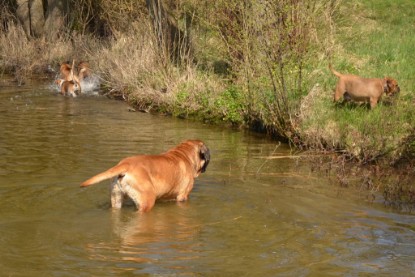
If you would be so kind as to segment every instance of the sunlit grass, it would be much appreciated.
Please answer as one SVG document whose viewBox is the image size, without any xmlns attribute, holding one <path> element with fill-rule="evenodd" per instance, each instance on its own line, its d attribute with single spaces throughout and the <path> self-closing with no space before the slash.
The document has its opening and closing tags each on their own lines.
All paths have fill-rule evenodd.
<svg viewBox="0 0 415 277">
<path fill-rule="evenodd" d="M 415 11 L 415 2 L 407 0 L 397 1 L 380 1 L 367 0 L 363 1 L 344 1 L 335 18 L 337 23 L 334 35 L 334 46 L 329 58 L 335 69 L 343 73 L 350 73 L 365 77 L 382 78 L 386 76 L 391 76 L 397 80 L 401 89 L 400 95 L 392 101 L 384 97 L 384 103 L 380 103 L 373 111 L 366 105 L 337 105 L 333 103 L 332 97 L 337 79 L 326 67 L 321 69 L 324 73 L 319 76 L 322 88 L 312 116 L 305 116 L 302 125 L 303 130 L 307 131 L 314 129 L 320 131 L 315 133 L 323 138 L 327 138 L 334 128 L 337 133 L 338 143 L 332 143 L 340 150 L 344 150 L 362 162 L 367 162 L 385 158 L 389 162 L 397 161 L 405 150 L 404 141 L 414 133 L 413 123 L 415 118 L 414 100 L 415 70 L 413 63 L 415 59 L 415 52 L 412 48 L 415 44 L 415 30 L 413 26 Z M 321 126 L 332 126 L 327 129 Z"/>
</svg>

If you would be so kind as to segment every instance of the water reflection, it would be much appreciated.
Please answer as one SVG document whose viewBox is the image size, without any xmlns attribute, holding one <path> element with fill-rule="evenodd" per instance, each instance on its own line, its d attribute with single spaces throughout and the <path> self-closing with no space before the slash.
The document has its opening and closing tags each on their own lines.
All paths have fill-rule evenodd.
<svg viewBox="0 0 415 277">
<path fill-rule="evenodd" d="M 200 234 L 201 221 L 189 215 L 190 206 L 186 203 L 179 203 L 167 202 L 159 204 L 153 209 L 151 213 L 141 214 L 135 211 L 133 206 L 127 208 L 122 210 L 111 210 L 111 222 L 113 233 L 117 239 L 116 245 L 113 241 L 107 242 L 101 242 L 97 244 L 87 244 L 87 248 L 91 259 L 95 260 L 119 262 L 128 262 L 128 267 L 126 264 L 118 269 L 121 271 L 138 271 L 142 273 L 148 272 L 169 273 L 175 272 L 183 274 L 192 272 L 192 262 L 201 258 L 201 254 L 198 250 L 198 243 L 197 238 Z M 104 255 L 102 249 L 106 249 L 108 256 Z M 143 268 L 143 264 L 148 265 Z"/>
</svg>

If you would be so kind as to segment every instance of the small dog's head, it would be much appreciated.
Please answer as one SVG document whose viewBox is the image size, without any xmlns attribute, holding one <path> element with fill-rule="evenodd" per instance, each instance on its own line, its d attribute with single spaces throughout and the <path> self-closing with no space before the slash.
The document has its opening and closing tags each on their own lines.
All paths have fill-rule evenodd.
<svg viewBox="0 0 415 277">
<path fill-rule="evenodd" d="M 400 88 L 396 80 L 390 77 L 386 77 L 384 78 L 385 82 L 384 87 L 384 92 L 385 92 L 387 96 L 392 96 L 397 94 L 400 92 Z"/>
</svg>

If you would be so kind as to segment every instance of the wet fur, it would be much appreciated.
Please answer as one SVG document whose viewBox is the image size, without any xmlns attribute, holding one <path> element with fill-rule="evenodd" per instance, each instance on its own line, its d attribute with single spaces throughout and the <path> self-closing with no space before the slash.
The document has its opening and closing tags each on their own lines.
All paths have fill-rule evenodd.
<svg viewBox="0 0 415 277">
<path fill-rule="evenodd" d="M 77 97 L 77 95 L 80 91 L 80 87 L 79 84 L 73 81 L 67 81 L 63 79 L 59 79 L 54 82 L 58 85 L 58 86 L 62 95 L 67 96 Z"/>
<path fill-rule="evenodd" d="M 60 78 L 65 81 L 72 82 L 75 84 L 72 91 L 81 91 L 80 79 L 74 71 L 74 67 L 75 61 L 74 59 L 71 66 L 68 62 L 63 62 L 60 67 Z M 65 88 L 66 86 L 69 90 L 70 84 L 66 84 Z M 61 82 L 60 87 L 62 87 L 62 83 Z M 66 93 L 68 90 L 65 89 Z M 58 80 L 56 82 L 60 80 L 58 78 Z"/>
<path fill-rule="evenodd" d="M 162 154 L 158 155 L 140 155 L 126 158 L 122 160 L 115 166 L 99 174 L 94 176 L 81 184 L 81 187 L 86 187 L 110 178 L 115 178 L 111 185 L 111 203 L 112 207 L 118 209 L 122 207 L 124 196 L 132 199 L 140 212 L 146 212 L 151 210 L 155 203 L 156 199 L 164 198 L 169 199 L 176 199 L 176 201 L 186 201 L 193 187 L 194 180 L 201 173 L 205 171 L 210 160 L 210 151 L 202 141 L 198 140 L 188 140 Z"/>
</svg>

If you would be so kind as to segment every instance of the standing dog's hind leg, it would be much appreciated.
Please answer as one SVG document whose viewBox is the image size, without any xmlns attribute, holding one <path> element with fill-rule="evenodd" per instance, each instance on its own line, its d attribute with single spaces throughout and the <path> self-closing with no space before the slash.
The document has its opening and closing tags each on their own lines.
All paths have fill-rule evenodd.
<svg viewBox="0 0 415 277">
<path fill-rule="evenodd" d="M 139 212 L 147 212 L 151 210 L 155 204 L 156 198 L 154 194 L 150 193 L 141 192 L 138 200 L 138 204 Z"/>
<path fill-rule="evenodd" d="M 112 208 L 116 209 L 120 209 L 122 206 L 122 205 L 124 194 L 121 188 L 121 183 L 120 179 L 116 178 L 112 183 L 110 188 L 111 192 L 111 204 Z"/>
</svg>

